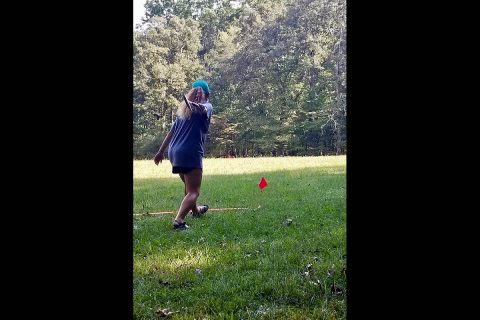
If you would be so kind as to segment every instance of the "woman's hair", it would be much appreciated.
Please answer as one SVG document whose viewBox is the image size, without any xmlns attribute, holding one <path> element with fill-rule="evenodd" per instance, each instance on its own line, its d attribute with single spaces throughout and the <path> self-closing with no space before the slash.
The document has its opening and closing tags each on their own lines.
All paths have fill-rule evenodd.
<svg viewBox="0 0 480 320">
<path fill-rule="evenodd" d="M 204 103 L 206 102 L 208 97 L 205 93 L 201 87 L 196 87 L 192 89 L 186 94 L 187 99 L 190 101 L 198 103 Z M 189 119 L 191 116 L 192 111 L 188 108 L 184 100 L 179 105 L 177 112 L 178 116 L 185 119 Z"/>
</svg>

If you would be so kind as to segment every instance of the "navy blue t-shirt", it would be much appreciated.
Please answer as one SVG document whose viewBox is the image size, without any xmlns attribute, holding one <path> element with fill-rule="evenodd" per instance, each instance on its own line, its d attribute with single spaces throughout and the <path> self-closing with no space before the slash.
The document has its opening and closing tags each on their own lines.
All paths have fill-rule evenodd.
<svg viewBox="0 0 480 320">
<path fill-rule="evenodd" d="M 186 167 L 203 168 L 203 164 L 202 161 L 204 153 L 204 149 L 203 147 L 210 123 L 213 107 L 209 101 L 203 104 L 208 109 L 206 114 L 194 112 L 191 115 L 190 119 L 184 119 L 180 117 L 177 117 L 172 128 L 173 135 L 169 145 L 168 156 L 173 167 Z"/>
</svg>

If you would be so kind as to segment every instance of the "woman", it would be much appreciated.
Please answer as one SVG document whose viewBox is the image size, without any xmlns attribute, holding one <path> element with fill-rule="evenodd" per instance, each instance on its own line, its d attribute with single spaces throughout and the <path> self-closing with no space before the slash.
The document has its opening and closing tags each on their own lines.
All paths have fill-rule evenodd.
<svg viewBox="0 0 480 320">
<path fill-rule="evenodd" d="M 209 128 L 213 108 L 208 99 L 210 94 L 209 90 L 208 83 L 202 80 L 197 80 L 192 85 L 192 89 L 187 93 L 186 97 L 190 102 L 191 110 L 184 101 L 179 106 L 177 113 L 177 117 L 170 131 L 165 138 L 159 150 L 155 156 L 154 161 L 156 165 L 164 159 L 163 153 L 168 145 L 168 156 L 172 165 L 172 173 L 178 173 L 184 184 L 184 190 L 185 196 L 181 204 L 176 217 L 173 223 L 173 228 L 183 230 L 188 228 L 184 220 L 190 209 L 194 217 L 197 217 L 204 213 L 208 210 L 208 205 L 197 206 L 196 202 L 199 196 L 201 187 L 204 149 L 205 138 Z"/>
</svg>

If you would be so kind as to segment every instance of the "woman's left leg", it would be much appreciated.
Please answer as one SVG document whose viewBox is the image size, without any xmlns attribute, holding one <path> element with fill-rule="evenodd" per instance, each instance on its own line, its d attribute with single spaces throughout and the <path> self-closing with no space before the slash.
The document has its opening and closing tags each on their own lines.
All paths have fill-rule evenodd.
<svg viewBox="0 0 480 320">
<path fill-rule="evenodd" d="M 191 210 L 194 217 L 199 215 L 199 211 L 195 200 L 195 202 L 189 210 Z M 180 177 L 184 184 L 184 196 L 186 196 L 187 195 L 186 186 L 185 180 L 184 173 L 179 173 Z M 188 212 L 187 213 L 188 215 Z"/>
<path fill-rule="evenodd" d="M 184 220 L 189 211 L 194 207 L 196 208 L 193 210 L 198 210 L 196 207 L 196 202 L 200 193 L 200 190 L 202 178 L 202 169 L 194 169 L 189 172 L 184 174 L 184 178 L 186 190 L 186 194 L 182 202 L 179 210 L 175 219 L 176 223 L 183 223 Z"/>
</svg>

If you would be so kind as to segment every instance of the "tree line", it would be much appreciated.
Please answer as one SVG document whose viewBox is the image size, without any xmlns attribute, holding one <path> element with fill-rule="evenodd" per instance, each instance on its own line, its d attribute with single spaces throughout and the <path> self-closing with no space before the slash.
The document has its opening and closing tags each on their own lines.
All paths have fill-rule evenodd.
<svg viewBox="0 0 480 320">
<path fill-rule="evenodd" d="M 200 78 L 209 82 L 214 113 L 205 148 L 207 157 L 248 156 L 319 155 L 346 154 L 346 0 L 257 0 L 227 1 L 223 0 L 173 1 L 147 0 L 145 20 L 134 32 L 134 67 L 133 102 L 134 158 L 148 158 L 153 156 L 175 119 L 178 105 L 193 81 Z"/>
</svg>

